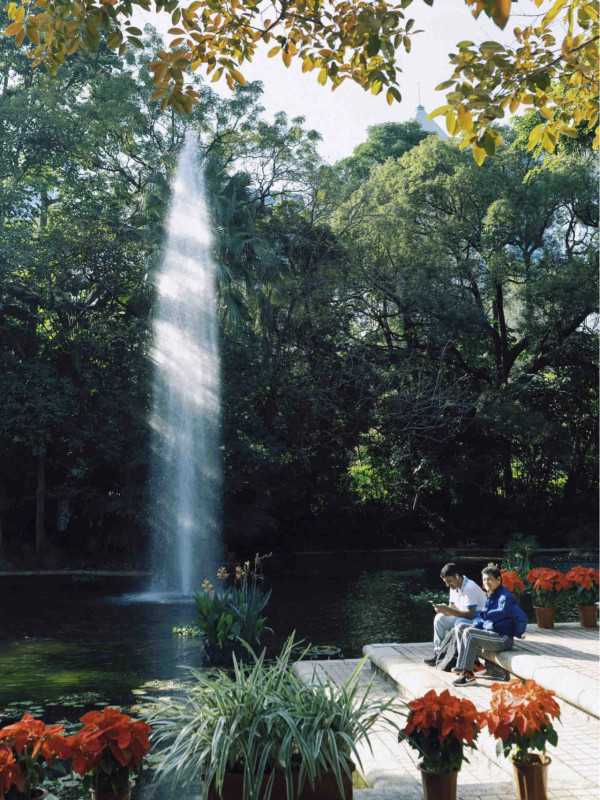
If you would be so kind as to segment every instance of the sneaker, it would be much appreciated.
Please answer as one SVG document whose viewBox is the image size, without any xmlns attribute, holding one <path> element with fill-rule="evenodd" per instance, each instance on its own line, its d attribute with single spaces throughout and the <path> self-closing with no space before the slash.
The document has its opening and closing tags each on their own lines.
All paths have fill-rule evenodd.
<svg viewBox="0 0 600 800">
<path fill-rule="evenodd" d="M 486 670 L 486 666 L 479 661 L 476 661 L 473 666 L 473 672 L 476 673 Z"/>
<path fill-rule="evenodd" d="M 423 659 L 423 663 L 429 666 L 436 666 L 437 657 L 435 654 L 432 657 Z"/>
<path fill-rule="evenodd" d="M 473 673 L 465 670 L 462 672 L 462 676 L 453 681 L 453 685 L 460 686 L 471 684 L 475 682 L 475 677 Z"/>
</svg>

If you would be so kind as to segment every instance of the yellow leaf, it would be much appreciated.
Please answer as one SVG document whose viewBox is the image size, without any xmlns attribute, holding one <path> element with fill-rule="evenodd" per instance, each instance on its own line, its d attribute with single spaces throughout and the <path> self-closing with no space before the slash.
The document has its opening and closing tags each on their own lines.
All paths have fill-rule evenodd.
<svg viewBox="0 0 600 800">
<path fill-rule="evenodd" d="M 450 135 L 454 135 L 454 132 L 456 128 L 456 116 L 452 108 L 446 113 L 445 122 L 446 120 L 446 127 Z"/>
<path fill-rule="evenodd" d="M 472 117 L 469 111 L 465 106 L 461 104 L 458 108 L 457 111 L 458 129 L 467 132 L 471 132 L 473 128 L 473 124 Z"/>
<path fill-rule="evenodd" d="M 5 29 L 4 33 L 9 36 L 17 34 L 22 28 L 21 23 L 13 22 Z"/>
<path fill-rule="evenodd" d="M 15 37 L 15 44 L 18 48 L 22 43 L 24 38 L 25 32 L 24 28 L 22 26 L 21 28 Z"/>
<path fill-rule="evenodd" d="M 511 113 L 515 113 L 517 109 L 518 109 L 520 105 L 520 101 L 518 97 L 514 94 L 510 101 L 509 109 Z"/>
<path fill-rule="evenodd" d="M 238 83 L 243 86 L 247 85 L 246 84 L 246 81 L 244 77 L 239 71 L 232 69 L 229 70 L 229 71 L 231 75 L 235 80 Z"/>
<path fill-rule="evenodd" d="M 326 67 L 322 67 L 320 71 L 319 72 L 318 79 L 318 83 L 322 85 L 325 85 L 327 81 L 327 71 Z"/>
<path fill-rule="evenodd" d="M 167 90 L 165 89 L 160 89 L 154 92 L 153 92 L 151 96 L 150 95 L 150 100 L 156 100 L 160 98 L 165 96 L 167 94 Z"/>
<path fill-rule="evenodd" d="M 35 45 L 39 45 L 40 41 L 39 34 L 36 27 L 33 25 L 27 25 L 26 32 L 27 30 L 27 35 L 30 41 Z"/>
<path fill-rule="evenodd" d="M 542 145 L 547 152 L 553 153 L 555 149 L 556 145 L 556 141 L 554 136 L 547 129 L 542 132 Z"/>
<path fill-rule="evenodd" d="M 71 43 L 68 48 L 67 51 L 67 55 L 71 55 L 75 53 L 78 49 L 80 45 L 80 41 L 79 38 L 75 38 Z"/>
<path fill-rule="evenodd" d="M 545 107 L 539 107 L 538 110 L 541 115 L 546 119 L 548 120 L 552 120 L 554 116 L 554 112 L 550 109 L 544 106 Z"/>
<path fill-rule="evenodd" d="M 575 129 L 566 125 L 562 125 L 560 129 L 560 133 L 574 139 L 578 138 L 578 131 Z"/>
<path fill-rule="evenodd" d="M 485 153 L 484 149 L 480 147 L 475 142 L 473 145 L 473 156 L 478 166 L 482 165 L 485 159 Z"/>
<path fill-rule="evenodd" d="M 430 113 L 427 118 L 432 119 L 436 116 L 441 115 L 439 114 L 444 114 L 452 107 L 449 105 L 444 105 L 439 107 Z"/>
<path fill-rule="evenodd" d="M 269 58 L 273 57 L 281 50 L 281 46 L 276 46 L 269 50 L 267 54 Z"/>
<path fill-rule="evenodd" d="M 15 21 L 18 22 L 22 22 L 24 18 L 25 14 L 25 8 L 21 5 L 16 11 L 15 17 Z"/>
<path fill-rule="evenodd" d="M 540 142 L 544 128 L 544 124 L 540 124 L 535 126 L 530 133 L 527 150 L 530 151 Z"/>
<path fill-rule="evenodd" d="M 506 25 L 510 14 L 511 0 L 492 0 L 492 10 L 491 15 L 495 24 L 503 30 Z"/>
<path fill-rule="evenodd" d="M 282 60 L 285 66 L 289 67 L 291 63 L 291 56 L 288 52 L 282 51 Z"/>
</svg>

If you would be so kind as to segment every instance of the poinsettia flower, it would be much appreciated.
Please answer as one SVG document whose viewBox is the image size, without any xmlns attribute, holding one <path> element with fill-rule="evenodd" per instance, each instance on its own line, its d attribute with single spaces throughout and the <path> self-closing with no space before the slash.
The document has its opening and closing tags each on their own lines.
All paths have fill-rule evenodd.
<svg viewBox="0 0 600 800">
<path fill-rule="evenodd" d="M 0 797 L 7 795 L 12 786 L 15 786 L 18 792 L 23 793 L 25 788 L 25 778 L 15 758 L 15 755 L 11 747 L 7 745 L 0 745 Z"/>
<path fill-rule="evenodd" d="M 120 767 L 140 769 L 144 756 L 151 748 L 148 735 L 152 728 L 143 721 L 134 719 L 115 708 L 105 707 L 104 711 L 92 711 L 81 717 L 84 727 L 70 740 L 74 749 L 73 758 L 73 768 L 79 775 L 84 775 L 99 767 L 105 753 L 109 753 Z"/>
</svg>

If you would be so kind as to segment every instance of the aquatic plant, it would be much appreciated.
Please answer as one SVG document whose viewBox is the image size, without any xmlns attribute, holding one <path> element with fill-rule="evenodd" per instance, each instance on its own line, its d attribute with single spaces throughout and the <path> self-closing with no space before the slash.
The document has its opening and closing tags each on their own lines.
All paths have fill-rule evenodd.
<svg viewBox="0 0 600 800">
<path fill-rule="evenodd" d="M 262 560 L 267 557 L 256 554 L 253 565 L 247 560 L 243 566 L 236 567 L 233 585 L 217 590 L 208 580 L 204 581 L 201 591 L 194 594 L 197 616 L 195 626 L 201 633 L 204 638 L 210 660 L 228 659 L 235 649 L 240 654 L 244 652 L 239 643 L 240 639 L 254 646 L 260 646 L 265 633 L 272 630 L 266 626 L 266 617 L 263 612 L 271 597 L 271 590 L 264 592 L 263 587 Z M 230 576 L 225 567 L 221 567 L 217 573 L 217 579 L 224 584 Z M 177 633 L 184 633 L 180 628 Z"/>
</svg>

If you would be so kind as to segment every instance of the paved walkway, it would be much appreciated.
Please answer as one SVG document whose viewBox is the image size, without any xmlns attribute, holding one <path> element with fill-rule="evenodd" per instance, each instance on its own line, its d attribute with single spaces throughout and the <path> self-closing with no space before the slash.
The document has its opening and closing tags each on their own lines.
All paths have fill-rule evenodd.
<svg viewBox="0 0 600 800">
<path fill-rule="evenodd" d="M 598 719 L 561 700 L 561 722 L 557 723 L 559 741 L 557 749 L 550 747 L 548 753 L 552 759 L 549 774 L 549 800 L 592 800 L 600 797 L 600 734 Z M 496 679 L 479 674 L 476 684 L 464 687 L 452 687 L 453 675 L 425 666 L 421 660 L 430 654 L 431 644 L 412 644 L 372 645 L 365 648 L 386 648 L 388 663 L 383 670 L 393 674 L 393 682 L 379 669 L 375 672 L 367 662 L 362 668 L 361 681 L 365 683 L 374 680 L 374 692 L 385 697 L 395 695 L 406 700 L 419 696 L 434 687 L 438 692 L 448 687 L 457 696 L 469 697 L 481 710 L 489 706 L 490 686 Z M 373 753 L 361 746 L 362 773 L 370 789 L 355 790 L 355 800 L 421 800 L 423 796 L 419 772 L 417 768 L 418 754 L 405 743 L 398 744 L 396 734 L 380 725 L 372 734 Z M 570 683 L 576 683 L 579 677 L 587 683 L 593 677 L 598 678 L 598 632 L 573 626 L 559 626 L 553 631 L 539 631 L 532 626 L 523 645 L 531 657 L 535 652 L 546 658 L 553 658 L 558 665 L 572 669 Z M 511 762 L 496 756 L 494 740 L 486 733 L 479 736 L 477 751 L 469 753 L 470 764 L 465 764 L 459 773 L 458 800 L 517 800 Z M 360 660 L 341 660 L 324 662 L 301 662 L 295 667 L 304 680 L 311 681 L 314 671 L 337 683 L 347 681 Z"/>
</svg>

